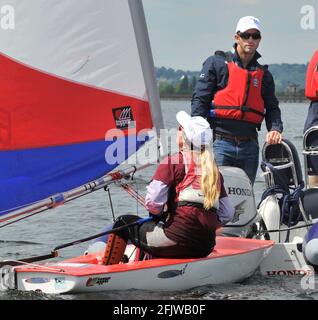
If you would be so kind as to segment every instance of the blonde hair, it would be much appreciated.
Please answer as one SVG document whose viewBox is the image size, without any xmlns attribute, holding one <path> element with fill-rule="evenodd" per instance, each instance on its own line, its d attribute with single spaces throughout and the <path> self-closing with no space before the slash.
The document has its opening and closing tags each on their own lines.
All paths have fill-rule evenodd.
<svg viewBox="0 0 318 320">
<path fill-rule="evenodd" d="M 190 152 L 192 161 L 194 160 L 196 172 L 196 174 L 201 175 L 201 182 L 200 186 L 202 191 L 204 195 L 204 204 L 203 202 L 204 209 L 208 210 L 212 208 L 215 202 L 219 199 L 221 190 L 221 180 L 219 170 L 216 164 L 212 150 L 207 147 L 202 145 L 200 149 L 196 148 L 190 143 L 187 140 L 184 132 L 182 132 L 183 144 L 179 150 L 185 152 Z"/>
<path fill-rule="evenodd" d="M 214 156 L 210 150 L 202 148 L 200 156 L 201 160 L 201 189 L 204 194 L 204 209 L 211 209 L 216 201 L 217 201 L 220 195 L 220 187 L 221 185 L 219 171 L 214 159 Z"/>
<path fill-rule="evenodd" d="M 190 152 L 192 161 L 194 160 L 195 165 L 196 169 L 196 174 L 201 175 L 201 182 L 200 186 L 202 191 L 204 195 L 204 208 L 208 210 L 212 208 L 215 202 L 219 199 L 221 188 L 221 183 L 219 171 L 213 155 L 212 151 L 204 146 L 201 146 L 201 150 L 199 149 L 194 149 L 192 145 L 187 142 L 183 136 L 184 143 L 185 142 L 180 151 Z M 200 170 L 198 173 L 198 169 Z"/>
</svg>

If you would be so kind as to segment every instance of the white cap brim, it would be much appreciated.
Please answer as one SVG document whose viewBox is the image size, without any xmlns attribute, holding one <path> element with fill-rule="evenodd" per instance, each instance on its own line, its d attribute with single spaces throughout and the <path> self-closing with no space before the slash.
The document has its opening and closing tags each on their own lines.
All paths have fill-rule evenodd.
<svg viewBox="0 0 318 320">
<path fill-rule="evenodd" d="M 179 111 L 176 116 L 176 118 L 178 122 L 183 128 L 187 128 L 188 127 L 191 120 L 191 116 L 187 113 L 184 111 Z"/>
</svg>

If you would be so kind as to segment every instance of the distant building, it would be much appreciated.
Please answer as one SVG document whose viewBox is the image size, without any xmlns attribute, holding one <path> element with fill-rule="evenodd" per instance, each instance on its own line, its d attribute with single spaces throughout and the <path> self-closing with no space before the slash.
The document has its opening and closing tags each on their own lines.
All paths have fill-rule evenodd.
<svg viewBox="0 0 318 320">
<path fill-rule="evenodd" d="M 306 100 L 304 94 L 304 89 L 300 88 L 299 90 L 299 85 L 294 84 L 296 83 L 288 82 L 288 84 L 285 90 L 283 95 L 279 97 L 280 99 L 280 101 L 289 102 L 302 102 Z"/>
<path fill-rule="evenodd" d="M 289 95 L 293 95 L 297 94 L 297 87 L 300 86 L 293 83 L 289 82 L 288 85 L 285 90 L 285 94 Z"/>
</svg>

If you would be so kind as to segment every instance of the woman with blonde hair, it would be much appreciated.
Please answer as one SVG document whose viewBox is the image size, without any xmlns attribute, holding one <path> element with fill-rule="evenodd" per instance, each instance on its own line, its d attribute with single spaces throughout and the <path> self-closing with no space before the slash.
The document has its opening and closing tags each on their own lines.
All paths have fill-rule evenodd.
<svg viewBox="0 0 318 320">
<path fill-rule="evenodd" d="M 159 165 L 147 190 L 145 201 L 147 209 L 154 219 L 139 226 L 131 227 L 109 237 L 105 254 L 105 264 L 114 264 L 119 262 L 122 258 L 127 241 L 129 240 L 144 251 L 149 253 L 155 257 L 170 258 L 199 258 L 207 256 L 213 249 L 215 245 L 215 237 L 216 229 L 233 218 L 234 210 L 230 203 L 223 184 L 223 178 L 218 169 L 211 151 L 212 133 L 208 122 L 203 117 L 192 117 L 183 110 L 177 113 L 177 120 L 180 125 L 177 136 L 177 143 L 179 147 L 179 152 L 171 156 L 166 157 Z M 126 215 L 118 218 L 113 227 L 118 227 L 136 221 L 136 216 Z"/>
</svg>

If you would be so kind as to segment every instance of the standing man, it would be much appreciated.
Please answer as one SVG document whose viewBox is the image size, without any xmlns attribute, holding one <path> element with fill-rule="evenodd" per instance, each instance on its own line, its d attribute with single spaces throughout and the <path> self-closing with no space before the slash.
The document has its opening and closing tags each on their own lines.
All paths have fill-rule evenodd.
<svg viewBox="0 0 318 320">
<path fill-rule="evenodd" d="M 263 119 L 265 119 L 268 132 L 265 141 L 270 144 L 281 143 L 283 126 L 278 101 L 275 95 L 275 87 L 272 75 L 265 66 L 260 65 L 257 60 L 262 56 L 256 51 L 261 40 L 260 21 L 256 18 L 249 15 L 240 19 L 236 27 L 235 43 L 231 52 L 216 51 L 214 56 L 209 57 L 204 63 L 197 85 L 192 98 L 192 116 L 202 116 L 208 119 L 214 132 L 214 142 L 213 146 L 216 161 L 218 165 L 228 165 L 242 168 L 254 184 L 259 161 L 258 131 L 260 130 Z"/>
</svg>

